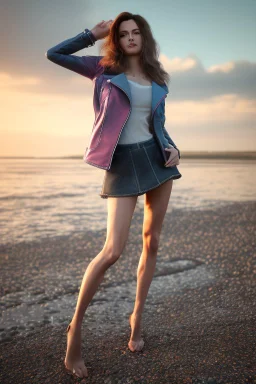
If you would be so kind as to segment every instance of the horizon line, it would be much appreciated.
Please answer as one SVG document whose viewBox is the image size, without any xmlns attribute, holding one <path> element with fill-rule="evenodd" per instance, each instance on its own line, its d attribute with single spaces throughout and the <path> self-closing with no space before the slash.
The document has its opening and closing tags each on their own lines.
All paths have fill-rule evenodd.
<svg viewBox="0 0 256 384">
<path fill-rule="evenodd" d="M 181 158 L 213 158 L 232 159 L 230 158 L 237 159 L 256 159 L 256 151 L 214 151 L 185 151 L 181 153 Z M 0 159 L 83 159 L 83 155 L 65 155 L 63 156 L 0 156 Z"/>
</svg>

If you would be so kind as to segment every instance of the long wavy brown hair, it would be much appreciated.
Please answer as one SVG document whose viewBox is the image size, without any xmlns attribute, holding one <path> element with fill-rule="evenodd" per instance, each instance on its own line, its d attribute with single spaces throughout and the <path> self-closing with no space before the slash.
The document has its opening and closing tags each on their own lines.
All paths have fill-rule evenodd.
<svg viewBox="0 0 256 384">
<path fill-rule="evenodd" d="M 163 68 L 162 64 L 158 61 L 159 53 L 159 46 L 154 38 L 150 27 L 145 18 L 137 14 L 133 14 L 129 12 L 122 12 L 114 20 L 110 28 L 109 34 L 105 38 L 100 48 L 100 52 L 105 54 L 99 63 L 105 70 L 105 72 L 120 74 L 128 69 L 126 57 L 122 51 L 119 42 L 119 27 L 121 22 L 133 19 L 139 27 L 142 37 L 142 49 L 140 55 L 140 64 L 147 77 L 159 84 L 169 84 L 170 80 L 170 76 Z"/>
</svg>

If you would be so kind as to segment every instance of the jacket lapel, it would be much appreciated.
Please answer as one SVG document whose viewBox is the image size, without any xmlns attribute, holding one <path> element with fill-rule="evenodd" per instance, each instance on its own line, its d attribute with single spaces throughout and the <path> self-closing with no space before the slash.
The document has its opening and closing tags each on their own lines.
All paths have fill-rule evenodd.
<svg viewBox="0 0 256 384">
<path fill-rule="evenodd" d="M 155 109 L 160 100 L 167 94 L 168 94 L 168 87 L 165 85 L 161 86 L 156 83 L 156 82 L 152 81 L 152 95 L 151 112 L 151 116 L 152 116 Z M 124 73 L 122 73 L 112 77 L 109 81 L 110 82 L 118 87 L 123 91 L 126 93 L 129 98 L 130 103 L 131 105 L 131 97 L 130 86 L 126 76 Z"/>
</svg>

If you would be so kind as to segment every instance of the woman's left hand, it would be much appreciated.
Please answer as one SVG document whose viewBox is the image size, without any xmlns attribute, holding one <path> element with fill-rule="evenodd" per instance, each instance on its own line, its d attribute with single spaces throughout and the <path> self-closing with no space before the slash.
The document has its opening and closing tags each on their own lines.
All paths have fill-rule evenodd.
<svg viewBox="0 0 256 384">
<path fill-rule="evenodd" d="M 175 166 L 179 164 L 179 160 L 178 151 L 176 148 L 172 147 L 168 148 L 170 147 L 164 149 L 169 152 L 170 152 L 170 156 L 165 165 L 167 167 Z"/>
</svg>

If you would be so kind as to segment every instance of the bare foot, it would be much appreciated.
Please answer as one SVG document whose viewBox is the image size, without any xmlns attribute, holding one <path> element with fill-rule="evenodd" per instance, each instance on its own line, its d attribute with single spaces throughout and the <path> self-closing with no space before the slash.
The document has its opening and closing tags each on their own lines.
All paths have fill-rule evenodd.
<svg viewBox="0 0 256 384">
<path fill-rule="evenodd" d="M 129 322 L 132 330 L 130 338 L 128 345 L 129 349 L 133 352 L 142 350 L 142 349 L 144 346 L 144 341 L 141 337 L 141 315 L 137 315 L 132 313 L 129 318 Z"/>
<path fill-rule="evenodd" d="M 78 327 L 75 328 L 70 322 L 66 330 L 67 334 L 67 348 L 65 360 L 64 362 L 66 369 L 70 370 L 73 373 L 77 376 L 81 378 L 84 377 L 88 377 L 88 372 L 81 355 L 81 329 Z"/>
</svg>

